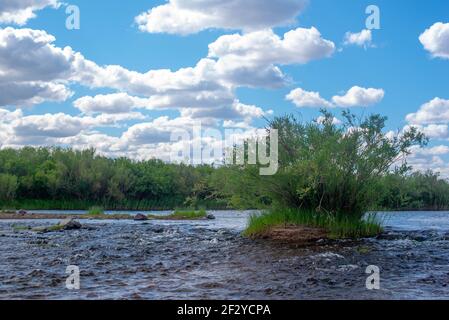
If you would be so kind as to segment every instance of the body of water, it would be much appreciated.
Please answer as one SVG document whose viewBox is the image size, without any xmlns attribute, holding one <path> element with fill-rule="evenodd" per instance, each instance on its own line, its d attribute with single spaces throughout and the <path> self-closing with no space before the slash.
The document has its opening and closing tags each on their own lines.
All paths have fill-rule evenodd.
<svg viewBox="0 0 449 320">
<path fill-rule="evenodd" d="M 57 221 L 0 221 L 0 299 L 292 299 L 449 299 L 449 212 L 405 212 L 380 214 L 386 226 L 386 232 L 377 238 L 354 241 L 324 241 L 305 247 L 246 239 L 240 235 L 252 211 L 211 211 L 218 219 L 209 221 L 82 221 L 84 228 L 80 230 L 40 234 L 27 231 L 14 231 L 14 225 L 38 226 L 49 225 Z M 71 291 L 65 288 L 66 270 L 67 265 L 78 265 L 81 271 L 81 290 Z M 366 268 L 372 264 L 380 268 L 380 290 L 366 289 Z M 170 214 L 166 212 L 146 212 L 153 214 Z M 75 215 L 83 212 L 69 211 Z M 136 212 L 120 212 L 132 214 Z"/>
</svg>

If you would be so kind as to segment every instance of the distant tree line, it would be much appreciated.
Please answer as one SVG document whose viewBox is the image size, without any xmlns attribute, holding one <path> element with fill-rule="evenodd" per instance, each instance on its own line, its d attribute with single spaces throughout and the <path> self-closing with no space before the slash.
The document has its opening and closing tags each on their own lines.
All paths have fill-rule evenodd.
<svg viewBox="0 0 449 320">
<path fill-rule="evenodd" d="M 92 205 L 100 205 L 109 209 L 171 209 L 176 207 L 193 206 L 215 207 L 222 208 L 226 207 L 226 202 L 214 196 L 207 183 L 214 169 L 208 165 L 194 167 L 182 164 L 167 164 L 160 160 L 134 161 L 125 158 L 111 159 L 99 155 L 92 149 L 82 151 L 59 148 L 38 148 L 26 147 L 21 149 L 8 149 L 0 150 L 0 206 L 4 208 L 85 209 Z"/>
<path fill-rule="evenodd" d="M 324 121 L 320 123 L 301 123 L 291 116 L 277 118 L 270 122 L 268 129 L 279 129 L 279 172 L 274 176 L 259 176 L 257 166 L 212 166 L 208 165 L 194 166 L 168 163 L 158 160 L 136 161 L 125 158 L 112 159 L 99 155 L 92 149 L 82 151 L 63 148 L 38 148 L 6 149 L 0 150 L 0 209 L 87 209 L 91 206 L 101 206 L 107 209 L 143 210 L 148 209 L 172 209 L 182 207 L 211 208 L 220 209 L 228 208 L 243 209 L 270 208 L 274 205 L 327 212 L 334 211 L 358 215 L 369 209 L 404 210 L 440 210 L 449 209 L 449 181 L 432 172 L 421 173 L 412 171 L 405 164 L 392 173 L 389 167 L 413 145 L 425 145 L 426 138 L 414 130 L 393 141 L 383 134 L 385 118 L 374 115 L 357 124 L 352 114 L 344 114 L 346 121 L 341 125 L 334 125 L 332 114 L 324 113 Z M 348 130 L 357 126 L 359 130 Z"/>
<path fill-rule="evenodd" d="M 428 170 L 426 173 L 416 172 L 406 175 L 394 174 L 390 174 L 384 177 L 382 182 L 383 188 L 383 193 L 380 199 L 379 207 L 392 210 L 449 210 L 449 184 L 447 179 L 442 179 L 439 174 Z"/>
</svg>

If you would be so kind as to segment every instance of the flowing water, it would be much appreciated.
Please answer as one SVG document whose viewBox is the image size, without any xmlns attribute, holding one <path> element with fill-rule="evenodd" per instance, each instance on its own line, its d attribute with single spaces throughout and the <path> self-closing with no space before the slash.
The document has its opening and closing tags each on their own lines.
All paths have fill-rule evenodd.
<svg viewBox="0 0 449 320">
<path fill-rule="evenodd" d="M 377 238 L 354 241 L 322 241 L 306 247 L 245 239 L 240 235 L 251 212 L 215 211 L 216 221 L 82 221 L 84 229 L 79 230 L 39 234 L 33 232 L 14 230 L 13 225 L 39 226 L 55 224 L 59 221 L 0 221 L 0 299 L 440 299 L 449 298 L 449 212 L 410 212 L 382 214 L 386 227 L 385 233 Z M 67 290 L 66 285 L 66 268 L 70 265 L 80 266 L 80 290 Z M 380 290 L 366 289 L 366 270 L 371 264 L 380 268 Z"/>
</svg>

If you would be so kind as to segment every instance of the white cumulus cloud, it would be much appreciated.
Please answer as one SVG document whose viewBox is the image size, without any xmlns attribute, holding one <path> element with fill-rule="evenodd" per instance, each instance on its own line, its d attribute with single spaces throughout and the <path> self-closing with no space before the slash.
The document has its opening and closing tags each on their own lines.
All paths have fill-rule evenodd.
<svg viewBox="0 0 449 320">
<path fill-rule="evenodd" d="M 28 20 L 33 18 L 36 16 L 35 12 L 44 8 L 49 7 L 57 8 L 60 4 L 59 0 L 0 0 L 0 24 L 12 23 L 13 24 L 22 25 L 26 24 Z"/>
<path fill-rule="evenodd" d="M 169 3 L 155 7 L 146 12 L 142 13 L 134 19 L 141 31 L 153 33 L 188 34 L 196 33 L 203 30 L 214 28 L 251 31 L 274 27 L 294 23 L 295 19 L 305 6 L 307 1 L 303 0 L 229 0 L 225 1 L 217 0 L 170 0 Z"/>
<path fill-rule="evenodd" d="M 420 41 L 426 50 L 434 57 L 446 59 L 449 59 L 449 23 L 438 22 L 433 25 L 422 33 L 419 38 Z"/>
<path fill-rule="evenodd" d="M 412 124 L 434 124 L 449 123 L 449 100 L 442 99 L 437 97 L 421 106 L 419 110 L 415 113 L 408 114 L 406 117 L 407 121 Z"/>
<path fill-rule="evenodd" d="M 216 59 L 215 69 L 222 79 L 232 84 L 240 86 L 267 87 L 275 87 L 284 85 L 286 77 L 278 67 L 278 65 L 307 64 L 311 61 L 331 57 L 335 50 L 335 44 L 331 41 L 324 39 L 315 27 L 309 28 L 298 28 L 287 32 L 281 37 L 269 29 L 243 34 L 224 35 L 209 45 L 209 58 Z"/>
<path fill-rule="evenodd" d="M 371 46 L 372 40 L 372 34 L 371 30 L 365 29 L 357 33 L 347 32 L 345 35 L 344 44 L 347 45 L 354 45 L 362 47 L 367 47 Z"/>
<path fill-rule="evenodd" d="M 307 91 L 301 88 L 297 88 L 291 91 L 286 97 L 286 99 L 292 102 L 298 107 L 310 107 L 321 108 L 342 107 L 346 108 L 353 107 L 367 107 L 379 103 L 383 98 L 385 94 L 383 89 L 365 88 L 354 86 L 346 92 L 343 96 L 334 96 L 331 102 L 321 97 L 320 92 Z"/>
<path fill-rule="evenodd" d="M 332 107 L 332 104 L 328 101 L 322 98 L 318 92 L 305 91 L 301 88 L 296 88 L 289 93 L 286 97 L 286 99 L 294 103 L 298 107 L 316 107 L 320 108 L 325 107 Z"/>
<path fill-rule="evenodd" d="M 340 107 L 367 107 L 375 104 L 380 102 L 384 97 L 385 93 L 383 89 L 369 88 L 364 88 L 357 86 L 355 86 L 350 89 L 342 96 L 333 96 L 332 100 L 334 104 Z"/>
</svg>

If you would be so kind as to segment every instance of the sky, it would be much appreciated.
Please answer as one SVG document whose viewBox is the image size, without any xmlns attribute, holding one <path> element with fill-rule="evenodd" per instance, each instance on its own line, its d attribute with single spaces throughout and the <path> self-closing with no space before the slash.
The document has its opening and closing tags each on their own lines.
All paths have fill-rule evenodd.
<svg viewBox="0 0 449 320">
<path fill-rule="evenodd" d="M 204 128 L 238 129 L 249 135 L 266 124 L 266 119 L 292 113 L 307 121 L 318 119 L 320 108 L 326 108 L 335 114 L 337 124 L 340 120 L 342 111 L 348 109 L 360 116 L 378 113 L 388 117 L 386 130 L 393 135 L 413 126 L 424 132 L 431 141 L 425 149 L 414 149 L 409 161 L 416 170 L 432 169 L 449 178 L 449 2 L 445 0 L 370 0 L 228 0 L 112 1 L 0 0 L 0 148 L 61 145 L 80 149 L 92 147 L 102 154 L 112 157 L 125 156 L 137 159 L 161 158 L 169 161 L 169 154 L 180 145 L 169 141 L 171 132 L 201 123 Z M 366 11 L 371 4 L 379 11 Z M 366 23 L 379 21 L 378 26 Z"/>
</svg>

